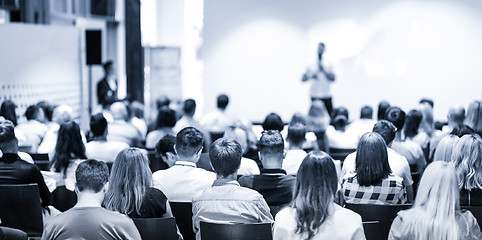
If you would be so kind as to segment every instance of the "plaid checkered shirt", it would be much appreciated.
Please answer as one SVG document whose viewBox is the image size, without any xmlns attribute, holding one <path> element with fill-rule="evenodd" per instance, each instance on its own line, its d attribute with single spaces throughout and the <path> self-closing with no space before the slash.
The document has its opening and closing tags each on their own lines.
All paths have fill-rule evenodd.
<svg viewBox="0 0 482 240">
<path fill-rule="evenodd" d="M 355 172 L 350 172 L 343 177 L 342 184 L 342 189 L 344 198 L 347 203 L 356 204 L 377 204 L 381 205 L 386 204 L 403 204 L 407 202 L 406 193 L 406 189 L 402 178 L 395 175 L 391 174 L 386 178 L 379 184 L 371 186 L 363 186 L 359 185 Z"/>
</svg>

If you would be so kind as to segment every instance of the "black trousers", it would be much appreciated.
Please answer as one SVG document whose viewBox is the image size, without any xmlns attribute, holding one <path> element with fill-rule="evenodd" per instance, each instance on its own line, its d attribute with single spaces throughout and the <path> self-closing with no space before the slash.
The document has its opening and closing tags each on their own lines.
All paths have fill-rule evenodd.
<svg viewBox="0 0 482 240">
<path fill-rule="evenodd" d="M 333 109 L 332 99 L 331 97 L 327 98 L 323 98 L 311 97 L 312 102 L 313 101 L 316 100 L 320 100 L 324 103 L 327 110 L 331 118 L 332 115 Z"/>
</svg>

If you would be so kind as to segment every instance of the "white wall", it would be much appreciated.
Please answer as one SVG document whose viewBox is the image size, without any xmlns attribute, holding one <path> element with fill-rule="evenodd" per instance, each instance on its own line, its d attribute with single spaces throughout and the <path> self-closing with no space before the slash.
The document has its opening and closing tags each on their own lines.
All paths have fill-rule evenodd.
<svg viewBox="0 0 482 240">
<path fill-rule="evenodd" d="M 332 89 L 335 106 L 343 105 L 349 108 L 352 119 L 358 118 L 361 105 L 369 104 L 375 108 L 380 100 L 387 100 L 393 105 L 397 105 L 408 111 L 424 96 L 435 100 L 435 119 L 444 120 L 449 106 L 455 102 L 467 106 L 473 99 L 482 99 L 482 70 L 479 66 L 482 61 L 482 17 L 481 13 L 482 3 L 474 0 L 454 1 L 384 1 L 380 0 L 358 1 L 329 1 L 307 0 L 302 1 L 256 0 L 206 0 L 204 8 L 204 23 L 202 55 L 204 62 L 204 83 L 203 87 L 206 111 L 214 109 L 216 95 L 222 92 L 230 94 L 231 99 L 230 112 L 244 118 L 260 121 L 271 111 L 279 113 L 286 122 L 294 112 L 307 113 L 309 105 L 309 85 L 301 83 L 300 79 L 307 66 L 315 62 L 317 42 L 322 41 L 326 43 L 326 59 L 332 63 L 337 79 Z"/>
</svg>

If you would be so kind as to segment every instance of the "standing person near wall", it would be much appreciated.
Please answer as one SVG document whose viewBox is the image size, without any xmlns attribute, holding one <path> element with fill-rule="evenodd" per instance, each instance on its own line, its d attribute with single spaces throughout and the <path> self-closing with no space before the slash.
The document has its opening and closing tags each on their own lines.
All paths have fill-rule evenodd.
<svg viewBox="0 0 482 240">
<path fill-rule="evenodd" d="M 333 107 L 332 99 L 332 95 L 330 89 L 332 82 L 335 81 L 335 76 L 333 72 L 332 73 L 322 61 L 323 54 L 325 50 L 325 45 L 322 41 L 318 45 L 318 56 L 317 63 L 315 69 L 309 69 L 303 74 L 302 81 L 304 82 L 313 79 L 310 92 L 311 100 L 319 100 L 323 101 L 326 107 L 329 114 L 331 115 Z"/>
<path fill-rule="evenodd" d="M 117 80 L 114 74 L 114 70 L 113 63 L 112 61 L 107 61 L 107 62 L 103 64 L 104 72 L 104 77 L 98 82 L 97 87 L 97 95 L 99 104 L 101 104 L 104 108 L 109 105 L 113 103 L 117 100 L 117 86 L 118 88 Z"/>
</svg>

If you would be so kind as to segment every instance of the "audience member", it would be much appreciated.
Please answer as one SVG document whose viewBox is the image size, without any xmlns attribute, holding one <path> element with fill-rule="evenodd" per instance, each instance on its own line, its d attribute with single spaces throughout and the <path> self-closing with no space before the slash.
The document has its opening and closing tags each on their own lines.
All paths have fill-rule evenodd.
<svg viewBox="0 0 482 240">
<path fill-rule="evenodd" d="M 390 104 L 386 101 L 381 101 L 378 106 L 377 118 L 378 122 L 380 120 L 386 120 L 386 112 L 389 107 L 390 109 Z"/>
<path fill-rule="evenodd" d="M 158 114 L 157 114 L 159 110 L 163 107 L 169 107 L 171 103 L 171 99 L 165 95 L 160 95 L 156 100 L 156 108 L 150 115 L 151 117 L 150 122 L 148 125 L 148 133 L 156 129 L 157 119 L 156 119 Z M 177 122 L 177 117 L 176 120 Z"/>
<path fill-rule="evenodd" d="M 241 146 L 243 155 L 247 153 L 248 151 L 248 135 L 246 131 L 240 127 L 236 125 L 229 128 L 225 131 L 223 138 L 227 139 L 236 140 Z M 257 163 L 253 160 L 245 157 L 242 157 L 239 170 L 238 171 L 238 175 L 253 175 L 260 174 L 260 170 Z"/>
<path fill-rule="evenodd" d="M 354 172 L 347 173 L 343 178 L 342 183 L 342 189 L 345 201 L 354 204 L 402 204 L 406 202 L 406 191 L 403 179 L 398 176 L 393 175 L 388 161 L 387 147 L 382 137 L 377 133 L 366 133 L 361 137 L 357 147 L 355 163 L 356 168 Z"/>
<path fill-rule="evenodd" d="M 433 161 L 440 161 L 451 162 L 451 157 L 454 149 L 458 142 L 460 138 L 459 137 L 455 135 L 449 134 L 442 138 L 439 143 L 433 155 Z"/>
<path fill-rule="evenodd" d="M 202 151 L 203 139 L 203 134 L 195 128 L 191 127 L 188 127 L 183 129 L 177 134 L 175 148 L 178 158 L 175 164 L 170 168 L 163 170 L 156 171 L 153 175 L 154 187 L 162 191 L 168 198 L 171 202 L 191 202 L 194 195 L 210 187 L 216 178 L 215 174 L 200 168 L 196 168 L 196 164 L 199 160 Z"/>
<path fill-rule="evenodd" d="M 482 206 L 482 138 L 476 134 L 472 134 L 468 135 L 465 135 L 460 138 L 452 152 L 452 161 L 455 167 L 458 179 L 458 187 L 460 190 L 460 204 L 464 206 Z"/>
<path fill-rule="evenodd" d="M 187 127 L 193 127 L 199 130 L 203 135 L 203 139 L 204 139 L 203 143 L 205 148 L 209 146 L 211 142 L 210 138 L 210 134 L 203 129 L 199 122 L 194 119 L 194 115 L 196 111 L 196 104 L 195 100 L 191 99 L 188 99 L 184 101 L 182 108 L 183 112 L 182 117 L 178 120 L 173 128 L 173 131 L 176 135 L 181 130 Z"/>
<path fill-rule="evenodd" d="M 39 169 L 34 165 L 21 160 L 18 154 L 18 146 L 14 131 L 14 124 L 10 121 L 0 117 L 0 149 L 3 154 L 0 159 L 0 184 L 22 184 L 35 183 L 38 185 L 42 206 L 46 207 L 52 203 L 52 197 L 50 192 Z"/>
<path fill-rule="evenodd" d="M 306 117 L 302 114 L 297 112 L 298 113 L 294 113 L 288 127 L 299 123 L 305 126 L 305 132 L 306 132 L 304 140 L 302 144 L 301 149 L 305 149 L 307 151 L 315 150 L 319 150 L 319 147 L 317 142 L 317 138 L 314 132 L 308 130 Z M 286 137 L 286 143 L 285 147 L 286 149 L 290 149 L 290 143 L 288 140 L 289 133 Z"/>
<path fill-rule="evenodd" d="M 286 152 L 284 160 L 282 162 L 282 167 L 286 172 L 287 174 L 292 175 L 296 175 L 301 164 L 303 160 L 307 154 L 302 147 L 306 140 L 306 126 L 301 123 L 295 123 L 288 127 L 288 133 L 287 140 L 289 144 L 289 148 Z"/>
<path fill-rule="evenodd" d="M 10 120 L 13 124 L 15 126 L 17 125 L 17 120 L 16 109 L 17 107 L 13 101 L 9 100 L 5 100 L 2 104 L 0 108 L 0 116 L 5 118 L 6 120 Z M 29 144 L 25 135 L 20 129 L 16 128 L 14 130 L 14 132 L 18 142 L 17 146 L 28 146 Z M 21 159 L 33 164 L 34 162 L 31 157 L 28 153 L 22 152 L 19 149 L 18 154 Z"/>
<path fill-rule="evenodd" d="M 152 187 L 152 174 L 149 167 L 149 161 L 139 149 L 131 147 L 123 150 L 118 154 L 113 164 L 109 180 L 109 187 L 106 193 L 104 201 L 104 205 L 107 209 L 125 214 L 132 218 L 147 218 L 172 217 L 172 215 L 167 198 L 160 190 Z"/>
<path fill-rule="evenodd" d="M 359 136 L 358 137 L 358 133 L 351 131 L 347 129 L 348 123 L 348 110 L 343 107 L 339 107 L 334 110 L 332 119 L 333 126 L 330 125 L 326 130 L 326 134 L 328 139 L 328 143 L 330 148 L 343 149 L 355 149 L 357 145 Z"/>
<path fill-rule="evenodd" d="M 21 230 L 13 228 L 2 226 L 0 226 L 0 239 L 5 240 L 29 240 L 27 233 Z"/>
<path fill-rule="evenodd" d="M 474 101 L 470 103 L 470 104 L 467 111 L 467 116 L 464 123 L 470 127 L 480 136 L 482 136 L 482 101 Z"/>
<path fill-rule="evenodd" d="M 416 143 L 408 139 L 402 139 L 402 130 L 405 123 L 405 112 L 398 107 L 390 107 L 386 113 L 386 120 L 387 120 L 393 123 L 397 130 L 395 137 L 392 143 L 391 148 L 406 158 L 410 165 L 416 166 L 417 172 L 422 173 L 426 163 L 425 157 L 421 147 Z"/>
<path fill-rule="evenodd" d="M 330 156 L 320 151 L 315 151 L 309 153 L 299 168 L 294 188 L 293 199 L 289 207 L 282 209 L 276 216 L 274 227 L 273 239 L 278 240 L 284 239 L 288 240 L 301 239 L 365 239 L 361 216 L 334 203 L 334 196 L 337 190 L 337 178 L 334 164 Z"/>
<path fill-rule="evenodd" d="M 459 205 L 459 199 L 457 185 L 457 179 L 453 165 L 449 163 L 441 161 L 437 161 L 430 164 L 422 176 L 415 202 L 411 209 L 399 212 L 392 224 L 388 239 L 447 239 L 482 239 L 482 235 L 476 220 L 470 211 L 461 211 Z"/>
<path fill-rule="evenodd" d="M 75 172 L 79 164 L 87 158 L 85 151 L 85 147 L 83 142 L 78 124 L 72 121 L 69 121 L 61 124 L 58 134 L 57 142 L 51 164 L 52 164 L 51 171 L 57 173 L 53 175 L 57 185 L 52 190 L 57 187 L 64 186 L 70 191 L 74 191 L 75 185 Z"/>
<path fill-rule="evenodd" d="M 463 106 L 459 105 L 451 105 L 449 109 L 448 116 L 447 114 L 448 125 L 447 125 L 442 128 L 442 132 L 447 134 L 451 132 L 455 128 L 463 124 L 465 119 L 465 109 Z"/>
<path fill-rule="evenodd" d="M 264 131 L 271 130 L 276 130 L 280 132 L 280 133 L 283 131 L 284 127 L 284 123 L 279 115 L 275 113 L 271 113 L 267 115 L 262 124 L 262 126 Z"/>
<path fill-rule="evenodd" d="M 269 206 L 282 206 L 290 202 L 292 197 L 292 192 L 295 180 L 295 177 L 291 175 L 287 175 L 286 171 L 282 169 L 284 154 L 284 140 L 280 133 L 276 130 L 268 130 L 263 133 L 258 143 L 259 149 L 259 157 L 262 163 L 263 167 L 261 170 L 261 174 L 257 175 L 242 176 L 239 180 L 239 184 L 244 187 L 250 188 L 260 193 L 265 199 Z"/>
<path fill-rule="evenodd" d="M 128 104 L 129 108 L 130 117 L 128 122 L 134 126 L 138 131 L 140 135 L 142 141 L 145 140 L 147 133 L 148 130 L 146 121 L 144 117 L 144 105 L 141 103 L 137 101 L 132 101 L 129 105 Z"/>
<path fill-rule="evenodd" d="M 21 123 L 16 126 L 19 130 L 25 134 L 27 140 L 26 144 L 32 147 L 29 152 L 36 152 L 39 145 L 42 141 L 44 137 L 48 130 L 48 127 L 40 121 L 44 118 L 43 110 L 35 105 L 32 105 L 27 108 L 25 115 L 28 121 L 23 123 Z"/>
<path fill-rule="evenodd" d="M 385 142 L 387 149 L 388 162 L 393 174 L 397 176 L 402 178 L 407 191 L 407 197 L 410 202 L 412 202 L 414 197 L 413 188 L 413 182 L 408 162 L 405 157 L 399 154 L 390 147 L 394 138 L 395 138 L 396 130 L 395 126 L 391 122 L 384 120 L 379 120 L 375 125 L 372 132 L 380 134 Z M 352 172 L 356 172 L 356 161 L 357 151 L 348 155 L 345 159 L 343 165 L 342 172 L 340 175 L 340 181 L 348 173 Z"/>
<path fill-rule="evenodd" d="M 156 145 L 155 150 L 157 156 L 166 164 L 168 168 L 172 167 L 176 162 L 178 159 L 178 157 L 175 151 L 174 147 L 176 142 L 176 138 L 172 135 L 169 134 L 164 136 L 160 139 Z"/>
<path fill-rule="evenodd" d="M 46 101 L 39 101 L 37 104 L 37 106 L 41 108 L 43 110 L 44 114 L 44 124 L 45 122 L 50 129 L 50 124 L 52 123 L 53 119 L 53 114 L 55 107 L 55 106 Z"/>
<path fill-rule="evenodd" d="M 147 134 L 146 141 L 146 148 L 150 149 L 154 148 L 156 143 L 164 136 L 169 134 L 174 136 L 173 128 L 176 123 L 176 115 L 175 111 L 171 109 L 167 106 L 164 106 L 159 109 L 158 114 L 156 120 L 155 129 Z"/>
<path fill-rule="evenodd" d="M 367 132 L 371 132 L 376 122 L 373 118 L 373 109 L 369 106 L 365 106 L 361 108 L 360 119 L 354 121 L 350 123 L 347 127 L 348 131 L 353 133 L 353 135 L 356 135 L 358 140 L 360 136 Z"/>
<path fill-rule="evenodd" d="M 111 105 L 110 110 L 112 114 L 114 121 L 109 123 L 108 124 L 108 131 L 107 140 L 112 141 L 118 141 L 127 143 L 130 146 L 139 146 L 142 138 L 141 139 L 140 133 L 133 125 L 127 122 L 128 114 L 127 108 L 124 103 L 120 102 L 116 102 Z"/>
<path fill-rule="evenodd" d="M 225 111 L 229 103 L 229 98 L 226 94 L 222 94 L 217 97 L 217 109 L 204 115 L 200 122 L 201 126 L 207 131 L 211 133 L 220 134 L 222 135 L 233 123 L 233 122 L 227 115 Z"/>
<path fill-rule="evenodd" d="M 323 151 L 328 152 L 328 142 L 326 134 L 326 130 L 330 123 L 331 118 L 324 104 L 321 100 L 313 100 L 311 104 L 309 111 L 306 125 L 309 132 L 313 132 L 317 138 L 318 148 Z"/>
<path fill-rule="evenodd" d="M 76 180 L 76 191 L 78 200 L 76 205 L 69 210 L 52 218 L 46 222 L 42 236 L 42 240 L 59 239 L 117 239 L 121 240 L 128 239 L 141 239 L 140 235 L 132 220 L 123 214 L 105 209 L 101 207 L 107 188 L 107 183 L 109 175 L 109 171 L 107 165 L 102 162 L 94 160 L 88 160 L 80 164 L 75 172 Z"/>
<path fill-rule="evenodd" d="M 95 159 L 108 163 L 112 163 L 121 150 L 129 147 L 128 143 L 116 141 L 107 141 L 108 130 L 107 126 L 108 124 L 102 113 L 97 113 L 91 117 L 90 122 L 90 130 L 93 136 L 91 141 L 85 145 L 86 150 L 86 154 L 88 158 Z"/>
<path fill-rule="evenodd" d="M 242 156 L 242 147 L 235 141 L 221 138 L 217 140 L 210 146 L 209 153 L 210 160 L 216 174 L 216 179 L 211 187 L 194 196 L 192 203 L 193 221 L 193 228 L 196 235 L 196 239 L 200 240 L 200 221 L 222 223 L 256 223 L 267 222 L 272 223 L 273 219 L 270 213 L 270 210 L 266 202 L 258 192 L 240 186 L 236 179 Z"/>
<path fill-rule="evenodd" d="M 430 141 L 430 137 L 426 132 L 421 130 L 422 120 L 424 117 L 422 112 L 418 110 L 415 109 L 408 112 L 403 129 L 403 133 L 406 138 L 418 144 L 419 144 L 423 151 L 427 150 L 428 152 L 428 145 Z"/>
<path fill-rule="evenodd" d="M 37 153 L 48 153 L 51 157 L 55 149 L 56 143 L 59 129 L 61 124 L 65 122 L 72 121 L 74 120 L 73 115 L 73 111 L 71 107 L 67 105 L 60 105 L 54 109 L 52 116 L 53 121 L 49 125 L 49 129 L 46 134 L 41 144 L 40 144 Z M 82 132 L 82 134 L 84 145 L 86 142 L 85 137 Z"/>
</svg>

